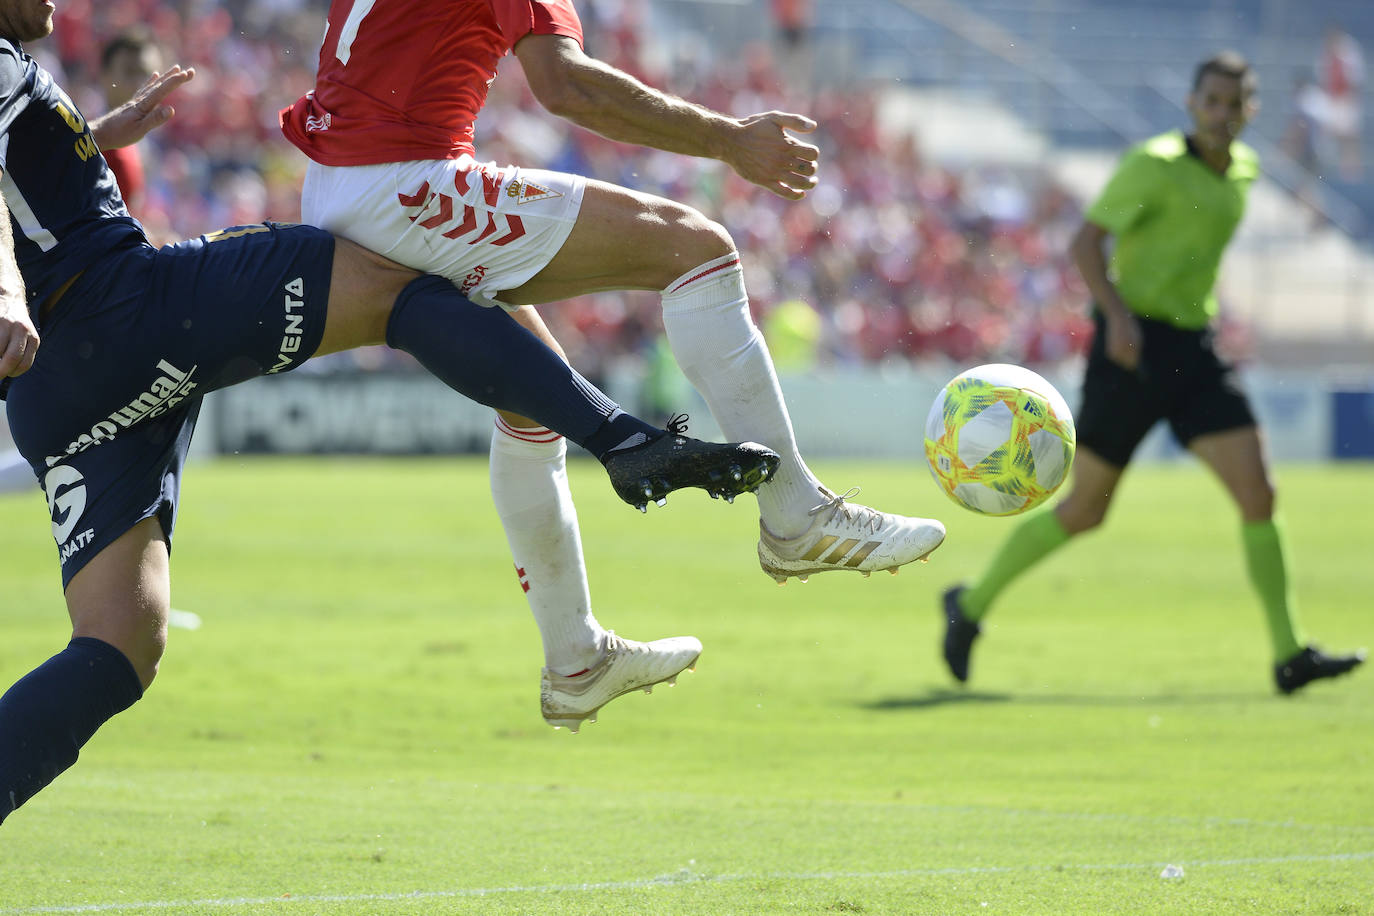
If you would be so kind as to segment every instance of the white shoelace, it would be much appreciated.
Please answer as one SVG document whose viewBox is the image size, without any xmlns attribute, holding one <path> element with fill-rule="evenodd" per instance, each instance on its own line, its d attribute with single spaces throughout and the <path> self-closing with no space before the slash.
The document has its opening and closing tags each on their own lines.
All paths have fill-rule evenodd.
<svg viewBox="0 0 1374 916">
<path fill-rule="evenodd" d="M 860 487 L 854 486 L 843 494 L 835 495 L 821 504 L 809 510 L 808 515 L 817 515 L 828 510 L 830 514 L 824 522 L 828 524 L 833 520 L 836 514 L 840 514 L 845 524 L 854 527 L 866 526 L 874 533 L 880 532 L 883 524 L 883 514 L 869 507 L 861 505 L 852 505 L 845 502 L 860 493 Z"/>
</svg>

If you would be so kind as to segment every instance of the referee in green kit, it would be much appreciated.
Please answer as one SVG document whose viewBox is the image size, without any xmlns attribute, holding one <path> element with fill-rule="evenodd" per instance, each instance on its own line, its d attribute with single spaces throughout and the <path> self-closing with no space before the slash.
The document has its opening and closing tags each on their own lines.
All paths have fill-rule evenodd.
<svg viewBox="0 0 1374 916">
<path fill-rule="evenodd" d="M 1073 537 L 1101 525 L 1133 451 L 1158 420 L 1167 420 L 1176 438 L 1213 470 L 1240 509 L 1242 542 L 1250 577 L 1264 609 L 1272 647 L 1276 687 L 1286 695 L 1317 679 L 1335 677 L 1363 663 L 1365 652 L 1331 656 L 1308 644 L 1299 624 L 1286 566 L 1282 528 L 1275 514 L 1275 488 L 1255 418 L 1233 370 L 1216 355 L 1212 325 L 1218 309 L 1214 288 L 1222 255 L 1242 216 L 1250 186 L 1259 175 L 1258 155 L 1236 139 L 1256 109 L 1257 78 L 1243 56 L 1224 51 L 1198 65 L 1188 101 L 1192 132 L 1170 131 L 1131 148 L 1089 211 L 1072 244 L 1072 254 L 1094 300 L 1095 337 L 1089 355 L 1077 423 L 1078 445 L 1071 490 L 1052 510 L 1026 518 L 1005 541 L 977 581 L 948 589 L 942 598 L 946 627 L 942 653 L 955 679 L 967 681 L 971 648 L 980 631 L 980 622 L 1008 583 Z M 1108 236 L 1115 240 L 1110 262 L 1105 253 Z"/>
</svg>

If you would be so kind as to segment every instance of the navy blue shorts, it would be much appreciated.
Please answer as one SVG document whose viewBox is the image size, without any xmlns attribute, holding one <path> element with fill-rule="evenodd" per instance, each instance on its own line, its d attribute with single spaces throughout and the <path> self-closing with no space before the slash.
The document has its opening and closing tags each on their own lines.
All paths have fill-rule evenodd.
<svg viewBox="0 0 1374 916">
<path fill-rule="evenodd" d="M 307 226 L 263 224 L 224 230 L 156 250 L 146 244 L 113 253 L 87 268 L 40 326 L 40 347 L 32 369 L 12 381 L 7 398 L 8 420 L 16 445 L 33 468 L 46 494 L 65 587 L 90 558 L 141 520 L 157 515 L 170 544 L 176 514 L 180 477 L 203 394 L 256 376 L 293 370 L 318 349 L 325 323 L 335 240 L 327 232 Z"/>
<path fill-rule="evenodd" d="M 1133 373 L 1108 358 L 1105 352 L 1104 318 L 1095 312 L 1095 335 L 1088 358 L 1080 408 L 1075 418 L 1077 442 L 1117 467 L 1125 467 L 1142 440 L 1158 420 L 1167 420 L 1175 437 L 1185 447 L 1198 436 L 1256 425 L 1256 421 L 1233 367 L 1220 359 L 1214 348 L 1214 331 L 1181 329 L 1163 322 L 1137 317 L 1142 330 L 1143 344 L 1138 367 Z"/>
</svg>

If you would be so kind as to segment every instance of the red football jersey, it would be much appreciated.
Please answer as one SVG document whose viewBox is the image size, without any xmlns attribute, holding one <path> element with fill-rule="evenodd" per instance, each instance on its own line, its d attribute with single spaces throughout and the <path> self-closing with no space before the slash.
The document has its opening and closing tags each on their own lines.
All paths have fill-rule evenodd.
<svg viewBox="0 0 1374 916">
<path fill-rule="evenodd" d="M 332 0 L 315 89 L 279 114 L 282 129 L 288 139 L 319 164 L 342 166 L 456 157 L 473 151 L 473 123 L 485 100 L 500 59 L 527 34 L 565 35 L 582 42 L 581 22 L 569 0 Z"/>
<path fill-rule="evenodd" d="M 130 211 L 137 211 L 141 205 L 143 192 L 145 185 L 145 176 L 141 157 L 136 148 L 130 146 L 101 151 L 109 168 L 114 174 L 122 197 Z"/>
</svg>

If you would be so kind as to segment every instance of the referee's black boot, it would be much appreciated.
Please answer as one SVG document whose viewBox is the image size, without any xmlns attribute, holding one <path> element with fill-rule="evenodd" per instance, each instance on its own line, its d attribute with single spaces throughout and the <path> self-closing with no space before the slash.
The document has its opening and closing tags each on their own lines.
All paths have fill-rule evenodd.
<svg viewBox="0 0 1374 916">
<path fill-rule="evenodd" d="M 950 588 L 943 594 L 943 608 L 946 626 L 943 644 L 943 657 L 952 675 L 960 682 L 966 682 L 968 678 L 970 655 L 973 642 L 980 635 L 981 629 L 979 624 L 969 620 L 965 617 L 959 604 L 959 595 L 966 589 L 962 584 Z"/>
<path fill-rule="evenodd" d="M 1312 646 L 1308 646 L 1291 658 L 1276 665 L 1274 671 L 1277 687 L 1283 694 L 1290 694 L 1314 680 L 1335 677 L 1350 671 L 1364 662 L 1366 655 L 1364 649 L 1348 655 L 1329 656 Z"/>
</svg>

